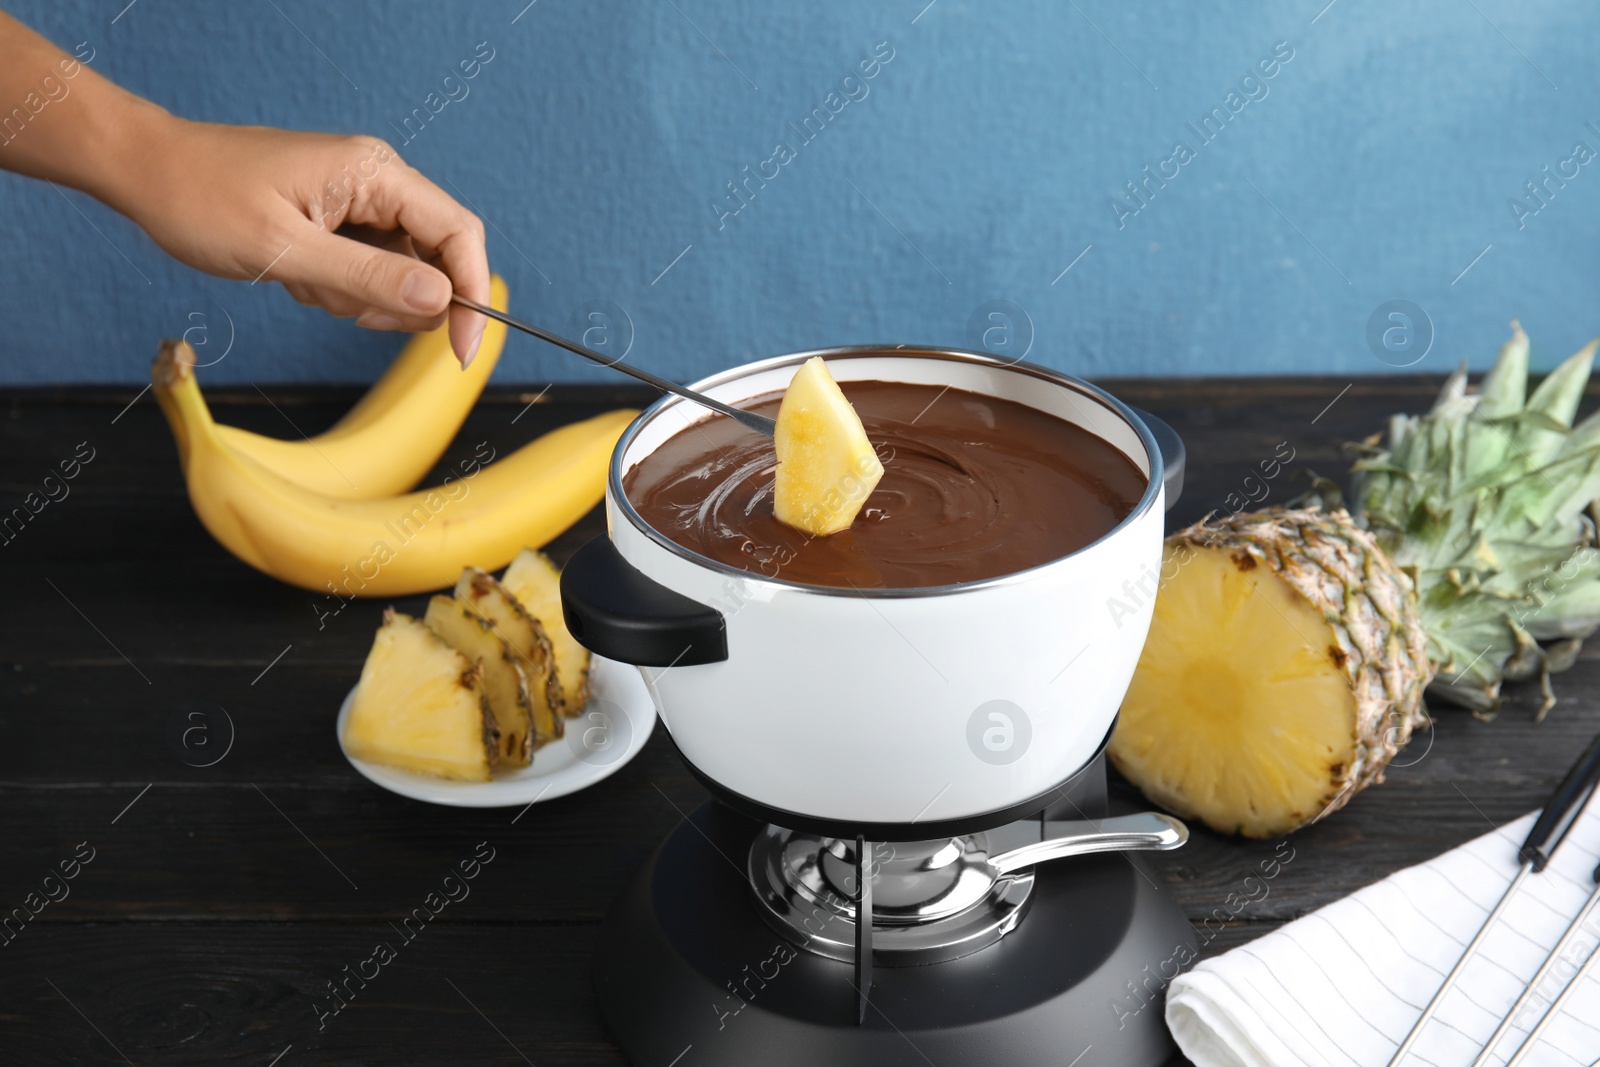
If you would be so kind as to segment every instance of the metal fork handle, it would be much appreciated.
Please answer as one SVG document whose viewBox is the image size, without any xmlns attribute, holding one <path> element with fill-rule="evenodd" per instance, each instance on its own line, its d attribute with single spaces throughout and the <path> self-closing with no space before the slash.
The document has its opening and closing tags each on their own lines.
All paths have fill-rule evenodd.
<svg viewBox="0 0 1600 1067">
<path fill-rule="evenodd" d="M 1545 1013 L 1529 1033 L 1523 1043 L 1506 1063 L 1506 1067 L 1517 1067 L 1538 1044 L 1547 1025 L 1561 1016 L 1567 999 L 1573 992 L 1586 984 L 1594 965 L 1600 958 L 1600 952 L 1593 950 L 1583 964 L 1579 966 L 1567 984 L 1547 1008 Z"/>
<path fill-rule="evenodd" d="M 775 420 L 757 413 L 738 408 L 687 387 L 660 377 L 652 373 L 621 363 L 620 358 L 611 358 L 561 336 L 517 319 L 492 307 L 481 304 L 459 294 L 452 294 L 452 302 L 580 356 L 602 366 L 618 371 L 665 392 L 669 392 L 733 418 L 744 426 L 768 437 L 775 436 Z"/>
<path fill-rule="evenodd" d="M 1119 851 L 1168 850 L 1182 846 L 1189 839 L 1189 832 L 1183 821 L 1154 811 L 1093 821 L 1051 821 L 1044 826 L 1049 838 L 1004 852 L 990 858 L 989 866 L 1002 875 L 1049 860 L 1102 852 Z"/>
<path fill-rule="evenodd" d="M 1482 1067 L 1490 1061 L 1497 1045 L 1529 1002 L 1540 996 L 1540 988 L 1547 976 L 1566 960 L 1567 949 L 1584 934 L 1590 916 L 1600 904 L 1600 881 L 1597 882 L 1588 899 L 1506 1015 L 1471 1067 Z M 1544 1015 L 1522 1046 L 1505 1062 L 1505 1067 L 1513 1067 L 1524 1057 L 1524 1050 L 1530 1050 L 1543 1023 Z M 1578 984 L 1581 974 L 1574 976 L 1569 984 Z M 1554 1012 L 1554 1007 L 1547 1009 L 1547 1015 Z"/>
</svg>

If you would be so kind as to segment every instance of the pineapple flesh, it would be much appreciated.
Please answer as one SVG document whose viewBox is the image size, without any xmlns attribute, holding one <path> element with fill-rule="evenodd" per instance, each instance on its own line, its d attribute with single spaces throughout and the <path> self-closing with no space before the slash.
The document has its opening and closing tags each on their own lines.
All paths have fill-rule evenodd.
<svg viewBox="0 0 1600 1067">
<path fill-rule="evenodd" d="M 520 662 L 490 624 L 453 597 L 438 594 L 430 600 L 424 621 L 443 641 L 481 667 L 486 692 L 499 736 L 496 767 L 512 768 L 529 766 L 532 756 L 532 702 L 526 676 Z"/>
<path fill-rule="evenodd" d="M 534 743 L 536 747 L 564 735 L 565 700 L 560 680 L 555 671 L 551 641 L 538 620 L 528 613 L 499 581 L 479 568 L 467 567 L 460 576 L 454 594 L 473 614 L 485 621 L 510 649 L 526 675 L 532 700 Z"/>
<path fill-rule="evenodd" d="M 483 672 L 419 620 L 388 609 L 366 661 L 344 730 L 343 745 L 352 758 L 422 774 L 474 783 L 490 780 L 498 741 L 494 721 L 484 689 Z"/>
<path fill-rule="evenodd" d="M 565 713 L 569 716 L 580 714 L 588 700 L 589 651 L 572 636 L 565 623 L 560 594 L 560 571 L 546 555 L 533 549 L 525 549 L 509 564 L 500 582 L 518 603 L 541 624 L 549 639 L 553 653 L 555 671 L 566 701 Z"/>
<path fill-rule="evenodd" d="M 1301 509 L 1237 515 L 1196 525 L 1169 538 L 1149 635 L 1108 751 L 1113 761 L 1152 801 L 1222 832 L 1274 837 L 1336 810 L 1367 785 L 1382 780 L 1383 767 L 1427 718 L 1421 697 L 1431 673 L 1411 582 L 1345 513 Z"/>
<path fill-rule="evenodd" d="M 848 529 L 883 475 L 883 467 L 857 415 L 819 356 L 806 361 L 793 377 L 781 403 L 776 422 L 775 443 L 777 463 L 773 496 L 775 518 L 814 536 L 824 536 Z"/>
</svg>

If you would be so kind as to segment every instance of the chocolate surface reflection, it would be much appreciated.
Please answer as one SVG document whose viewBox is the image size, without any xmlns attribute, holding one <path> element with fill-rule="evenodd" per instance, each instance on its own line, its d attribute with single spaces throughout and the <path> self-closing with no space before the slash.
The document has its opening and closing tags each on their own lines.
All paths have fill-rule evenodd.
<svg viewBox="0 0 1600 1067">
<path fill-rule="evenodd" d="M 884 463 L 886 473 L 849 530 L 816 539 L 775 519 L 771 499 L 775 462 L 772 442 L 717 414 L 676 434 L 626 472 L 623 491 L 649 525 L 695 553 L 760 575 L 809 584 L 861 588 L 905 588 L 950 585 L 1014 573 L 1067 555 L 1099 539 L 1130 513 L 1148 484 L 1140 470 L 1115 447 L 1083 429 L 1019 403 L 927 384 L 840 382 Z M 742 405 L 776 417 L 781 393 Z"/>
</svg>

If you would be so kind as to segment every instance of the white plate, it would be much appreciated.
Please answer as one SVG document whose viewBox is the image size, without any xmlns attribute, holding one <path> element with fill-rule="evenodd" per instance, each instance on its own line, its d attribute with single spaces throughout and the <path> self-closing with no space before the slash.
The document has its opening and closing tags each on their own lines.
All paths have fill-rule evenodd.
<svg viewBox="0 0 1600 1067">
<path fill-rule="evenodd" d="M 589 701 L 582 715 L 565 721 L 565 737 L 548 743 L 535 752 L 531 766 L 502 774 L 489 782 L 457 782 L 395 769 L 346 756 L 354 768 L 367 779 L 392 792 L 424 802 L 460 807 L 505 807 L 529 804 L 570 794 L 606 778 L 631 760 L 646 744 L 656 721 L 655 709 L 638 668 L 595 656 L 592 660 Z M 336 728 L 343 752 L 342 737 L 355 692 L 353 687 L 340 708 Z"/>
</svg>

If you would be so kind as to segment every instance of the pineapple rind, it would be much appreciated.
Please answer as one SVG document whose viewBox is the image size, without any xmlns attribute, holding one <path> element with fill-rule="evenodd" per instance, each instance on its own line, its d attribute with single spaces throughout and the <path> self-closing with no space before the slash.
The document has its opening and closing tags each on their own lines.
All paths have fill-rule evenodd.
<svg viewBox="0 0 1600 1067">
<path fill-rule="evenodd" d="M 1162 752 L 1131 753 L 1130 740 L 1120 728 L 1109 749 L 1112 761 L 1154 801 L 1190 817 L 1198 815 L 1218 831 L 1260 837 L 1278 836 L 1339 809 L 1364 787 L 1382 781 L 1384 767 L 1428 717 L 1421 698 L 1432 674 L 1412 581 L 1382 553 L 1372 535 L 1358 527 L 1345 511 L 1325 512 L 1310 508 L 1238 514 L 1205 520 L 1168 538 L 1169 561 L 1163 586 L 1179 574 L 1186 555 L 1205 549 L 1226 551 L 1241 569 L 1259 567 L 1277 578 L 1320 615 L 1333 644 L 1311 652 L 1326 656 L 1349 683 L 1354 702 L 1349 761 L 1330 766 L 1325 792 L 1314 810 L 1273 810 L 1270 797 L 1253 798 L 1248 811 L 1218 812 L 1214 805 L 1202 816 L 1200 804 L 1182 794 L 1182 783 L 1160 773 Z M 1169 709 L 1142 709 L 1144 715 L 1173 715 L 1172 732 L 1182 731 L 1182 693 Z M 1231 754 L 1225 750 L 1210 755 L 1224 761 Z M 1271 744 L 1286 744 L 1286 738 L 1274 737 Z M 1241 770 L 1260 771 L 1259 762 Z"/>
<path fill-rule="evenodd" d="M 1412 581 L 1380 550 L 1373 536 L 1358 527 L 1347 513 L 1300 509 L 1257 516 L 1233 516 L 1233 534 L 1264 557 L 1270 549 L 1276 574 L 1322 613 L 1345 656 L 1343 666 L 1357 700 L 1356 756 L 1318 818 L 1343 806 L 1357 791 L 1383 780 L 1383 770 L 1416 729 L 1429 721 L 1422 694 L 1433 674 Z"/>
<path fill-rule="evenodd" d="M 564 736 L 565 695 L 554 667 L 552 646 L 540 622 L 528 613 L 495 578 L 475 566 L 463 569 L 453 594 L 471 610 L 490 624 L 516 655 L 528 677 L 534 712 L 533 720 L 536 745 Z"/>
<path fill-rule="evenodd" d="M 524 767 L 530 764 L 533 750 L 532 703 L 526 674 L 518 659 L 489 623 L 459 600 L 449 596 L 437 595 L 430 600 L 424 622 L 448 644 L 469 659 L 478 662 L 484 675 L 485 690 L 498 731 L 497 764 L 507 767 Z"/>
<path fill-rule="evenodd" d="M 562 612 L 559 588 L 560 570 L 545 554 L 533 549 L 525 549 L 509 564 L 500 581 L 516 600 L 539 621 L 551 644 L 564 702 L 563 712 L 568 718 L 581 714 L 587 702 L 591 653 L 568 632 Z"/>
</svg>

